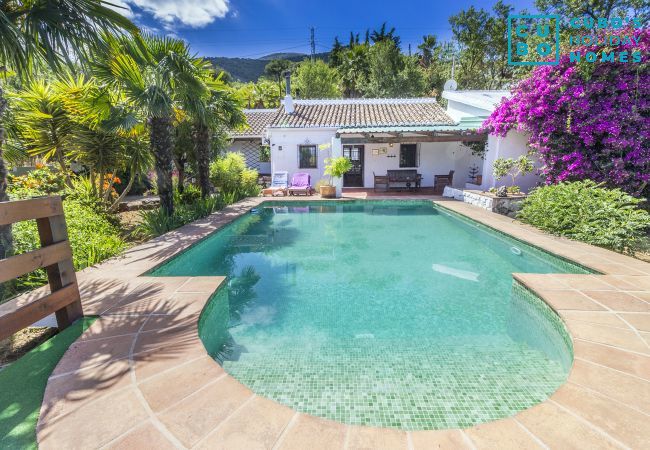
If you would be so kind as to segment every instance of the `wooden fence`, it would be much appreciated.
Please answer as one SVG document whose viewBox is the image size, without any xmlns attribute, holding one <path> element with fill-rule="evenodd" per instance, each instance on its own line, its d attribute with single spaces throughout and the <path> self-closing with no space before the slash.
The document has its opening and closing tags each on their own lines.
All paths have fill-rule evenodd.
<svg viewBox="0 0 650 450">
<path fill-rule="evenodd" d="M 0 203 L 0 226 L 28 220 L 36 219 L 41 248 L 27 253 L 0 259 L 0 284 L 41 268 L 46 269 L 51 293 L 36 299 L 29 295 L 14 299 L 0 305 L 0 339 L 6 338 L 55 312 L 59 329 L 65 328 L 83 316 L 78 286 L 72 260 L 72 252 L 68 238 L 61 197 L 55 196 Z"/>
</svg>

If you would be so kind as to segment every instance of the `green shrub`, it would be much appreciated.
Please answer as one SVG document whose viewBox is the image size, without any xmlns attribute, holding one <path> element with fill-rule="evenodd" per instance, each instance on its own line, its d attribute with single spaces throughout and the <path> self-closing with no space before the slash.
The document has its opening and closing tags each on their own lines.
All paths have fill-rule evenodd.
<svg viewBox="0 0 650 450">
<path fill-rule="evenodd" d="M 141 220 L 134 232 L 135 237 L 143 239 L 156 237 L 189 223 L 205 217 L 225 206 L 224 200 L 220 197 L 209 197 L 205 199 L 199 198 L 192 203 L 185 205 L 178 203 L 172 216 L 168 215 L 160 208 L 143 212 L 141 216 Z"/>
<path fill-rule="evenodd" d="M 98 211 L 103 211 L 102 205 L 97 196 L 97 190 L 94 188 L 90 178 L 81 176 L 72 180 L 72 189 L 69 191 L 68 198 L 77 200 L 80 203 Z"/>
<path fill-rule="evenodd" d="M 69 239 L 73 254 L 73 261 L 75 270 L 81 270 L 120 253 L 126 248 L 126 244 L 120 235 L 120 230 L 111 217 L 78 200 L 68 198 L 63 203 Z M 40 248 L 40 243 L 36 224 L 34 220 L 19 222 L 13 225 L 12 230 L 14 242 L 14 254 L 20 254 Z M 19 278 L 14 285 L 12 291 L 4 295 L 9 296 L 47 283 L 47 278 L 43 269 Z"/>
<path fill-rule="evenodd" d="M 23 199 L 40 196 L 62 193 L 65 189 L 65 178 L 60 172 L 52 169 L 47 166 L 42 166 L 24 175 L 18 176 L 8 175 L 8 192 L 11 199 Z"/>
<path fill-rule="evenodd" d="M 238 200 L 242 198 L 255 196 L 259 195 L 260 191 L 258 184 L 259 173 L 255 170 L 246 168 L 245 160 L 242 154 L 233 152 L 228 152 L 225 156 L 214 161 L 210 166 L 210 177 L 212 182 L 222 195 L 233 196 Z"/>
<path fill-rule="evenodd" d="M 195 202 L 201 198 L 201 190 L 196 186 L 192 184 L 185 186 L 182 193 L 174 192 L 176 193 L 175 204 L 191 204 Z"/>
<path fill-rule="evenodd" d="M 639 208 L 642 200 L 632 197 L 619 189 L 608 189 L 590 180 L 575 182 L 568 182 L 537 188 L 525 199 L 517 218 L 538 228 L 555 234 L 620 251 L 631 251 L 639 243 L 650 226 L 650 214 Z"/>
</svg>

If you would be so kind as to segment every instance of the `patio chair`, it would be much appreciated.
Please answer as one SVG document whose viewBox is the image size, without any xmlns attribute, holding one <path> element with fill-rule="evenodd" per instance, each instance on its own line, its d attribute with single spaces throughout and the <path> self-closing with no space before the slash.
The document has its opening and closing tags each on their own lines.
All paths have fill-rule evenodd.
<svg viewBox="0 0 650 450">
<path fill-rule="evenodd" d="M 373 188 L 375 192 L 377 189 L 377 184 L 382 185 L 385 187 L 385 191 L 389 189 L 389 179 L 388 175 L 376 175 L 373 170 L 374 182 L 374 184 Z"/>
<path fill-rule="evenodd" d="M 278 194 L 287 195 L 288 181 L 288 172 L 284 171 L 279 171 L 272 174 L 271 187 L 263 189 L 263 195 L 269 195 L 274 196 Z"/>
<path fill-rule="evenodd" d="M 443 193 L 445 186 L 452 186 L 453 182 L 453 176 L 455 171 L 451 170 L 448 175 L 434 175 L 434 193 Z"/>
<path fill-rule="evenodd" d="M 312 196 L 311 178 L 308 173 L 295 173 L 292 178 L 291 183 L 288 188 L 288 195 L 298 195 L 303 194 Z"/>
</svg>

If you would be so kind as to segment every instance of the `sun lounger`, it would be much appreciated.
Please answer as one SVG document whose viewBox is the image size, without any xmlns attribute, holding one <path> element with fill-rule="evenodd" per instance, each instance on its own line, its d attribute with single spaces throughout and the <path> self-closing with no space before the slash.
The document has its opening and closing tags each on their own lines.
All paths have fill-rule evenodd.
<svg viewBox="0 0 650 450">
<path fill-rule="evenodd" d="M 291 184 L 288 188 L 289 195 L 312 195 L 311 178 L 308 173 L 295 173 L 292 178 Z"/>
<path fill-rule="evenodd" d="M 287 195 L 288 181 L 288 172 L 284 171 L 273 172 L 271 186 L 263 190 L 263 195 L 266 196 L 268 195 L 273 196 L 280 194 Z"/>
</svg>

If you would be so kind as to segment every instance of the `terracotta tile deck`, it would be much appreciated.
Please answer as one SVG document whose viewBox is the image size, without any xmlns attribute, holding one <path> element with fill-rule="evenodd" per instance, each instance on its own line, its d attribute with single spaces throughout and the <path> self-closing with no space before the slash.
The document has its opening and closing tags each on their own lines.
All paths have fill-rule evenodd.
<svg viewBox="0 0 650 450">
<path fill-rule="evenodd" d="M 265 199 L 251 199 L 127 251 L 125 255 L 78 274 L 86 314 L 101 316 L 71 347 L 49 379 L 38 425 L 38 440 L 40 448 L 135 448 L 311 449 L 431 449 L 488 448 L 501 449 L 542 448 L 650 448 L 650 264 L 592 246 L 549 236 L 510 219 L 465 204 L 430 196 L 403 196 L 399 198 L 428 198 L 445 207 L 511 235 L 596 270 L 604 275 L 514 274 L 515 278 L 544 299 L 565 321 L 574 342 L 575 360 L 567 383 L 543 403 L 514 416 L 464 430 L 415 431 L 410 432 L 346 425 L 302 414 L 257 395 L 231 377 L 206 354 L 197 332 L 198 316 L 209 297 L 224 281 L 223 277 L 184 277 L 154 278 L 141 275 L 257 205 Z"/>
</svg>

